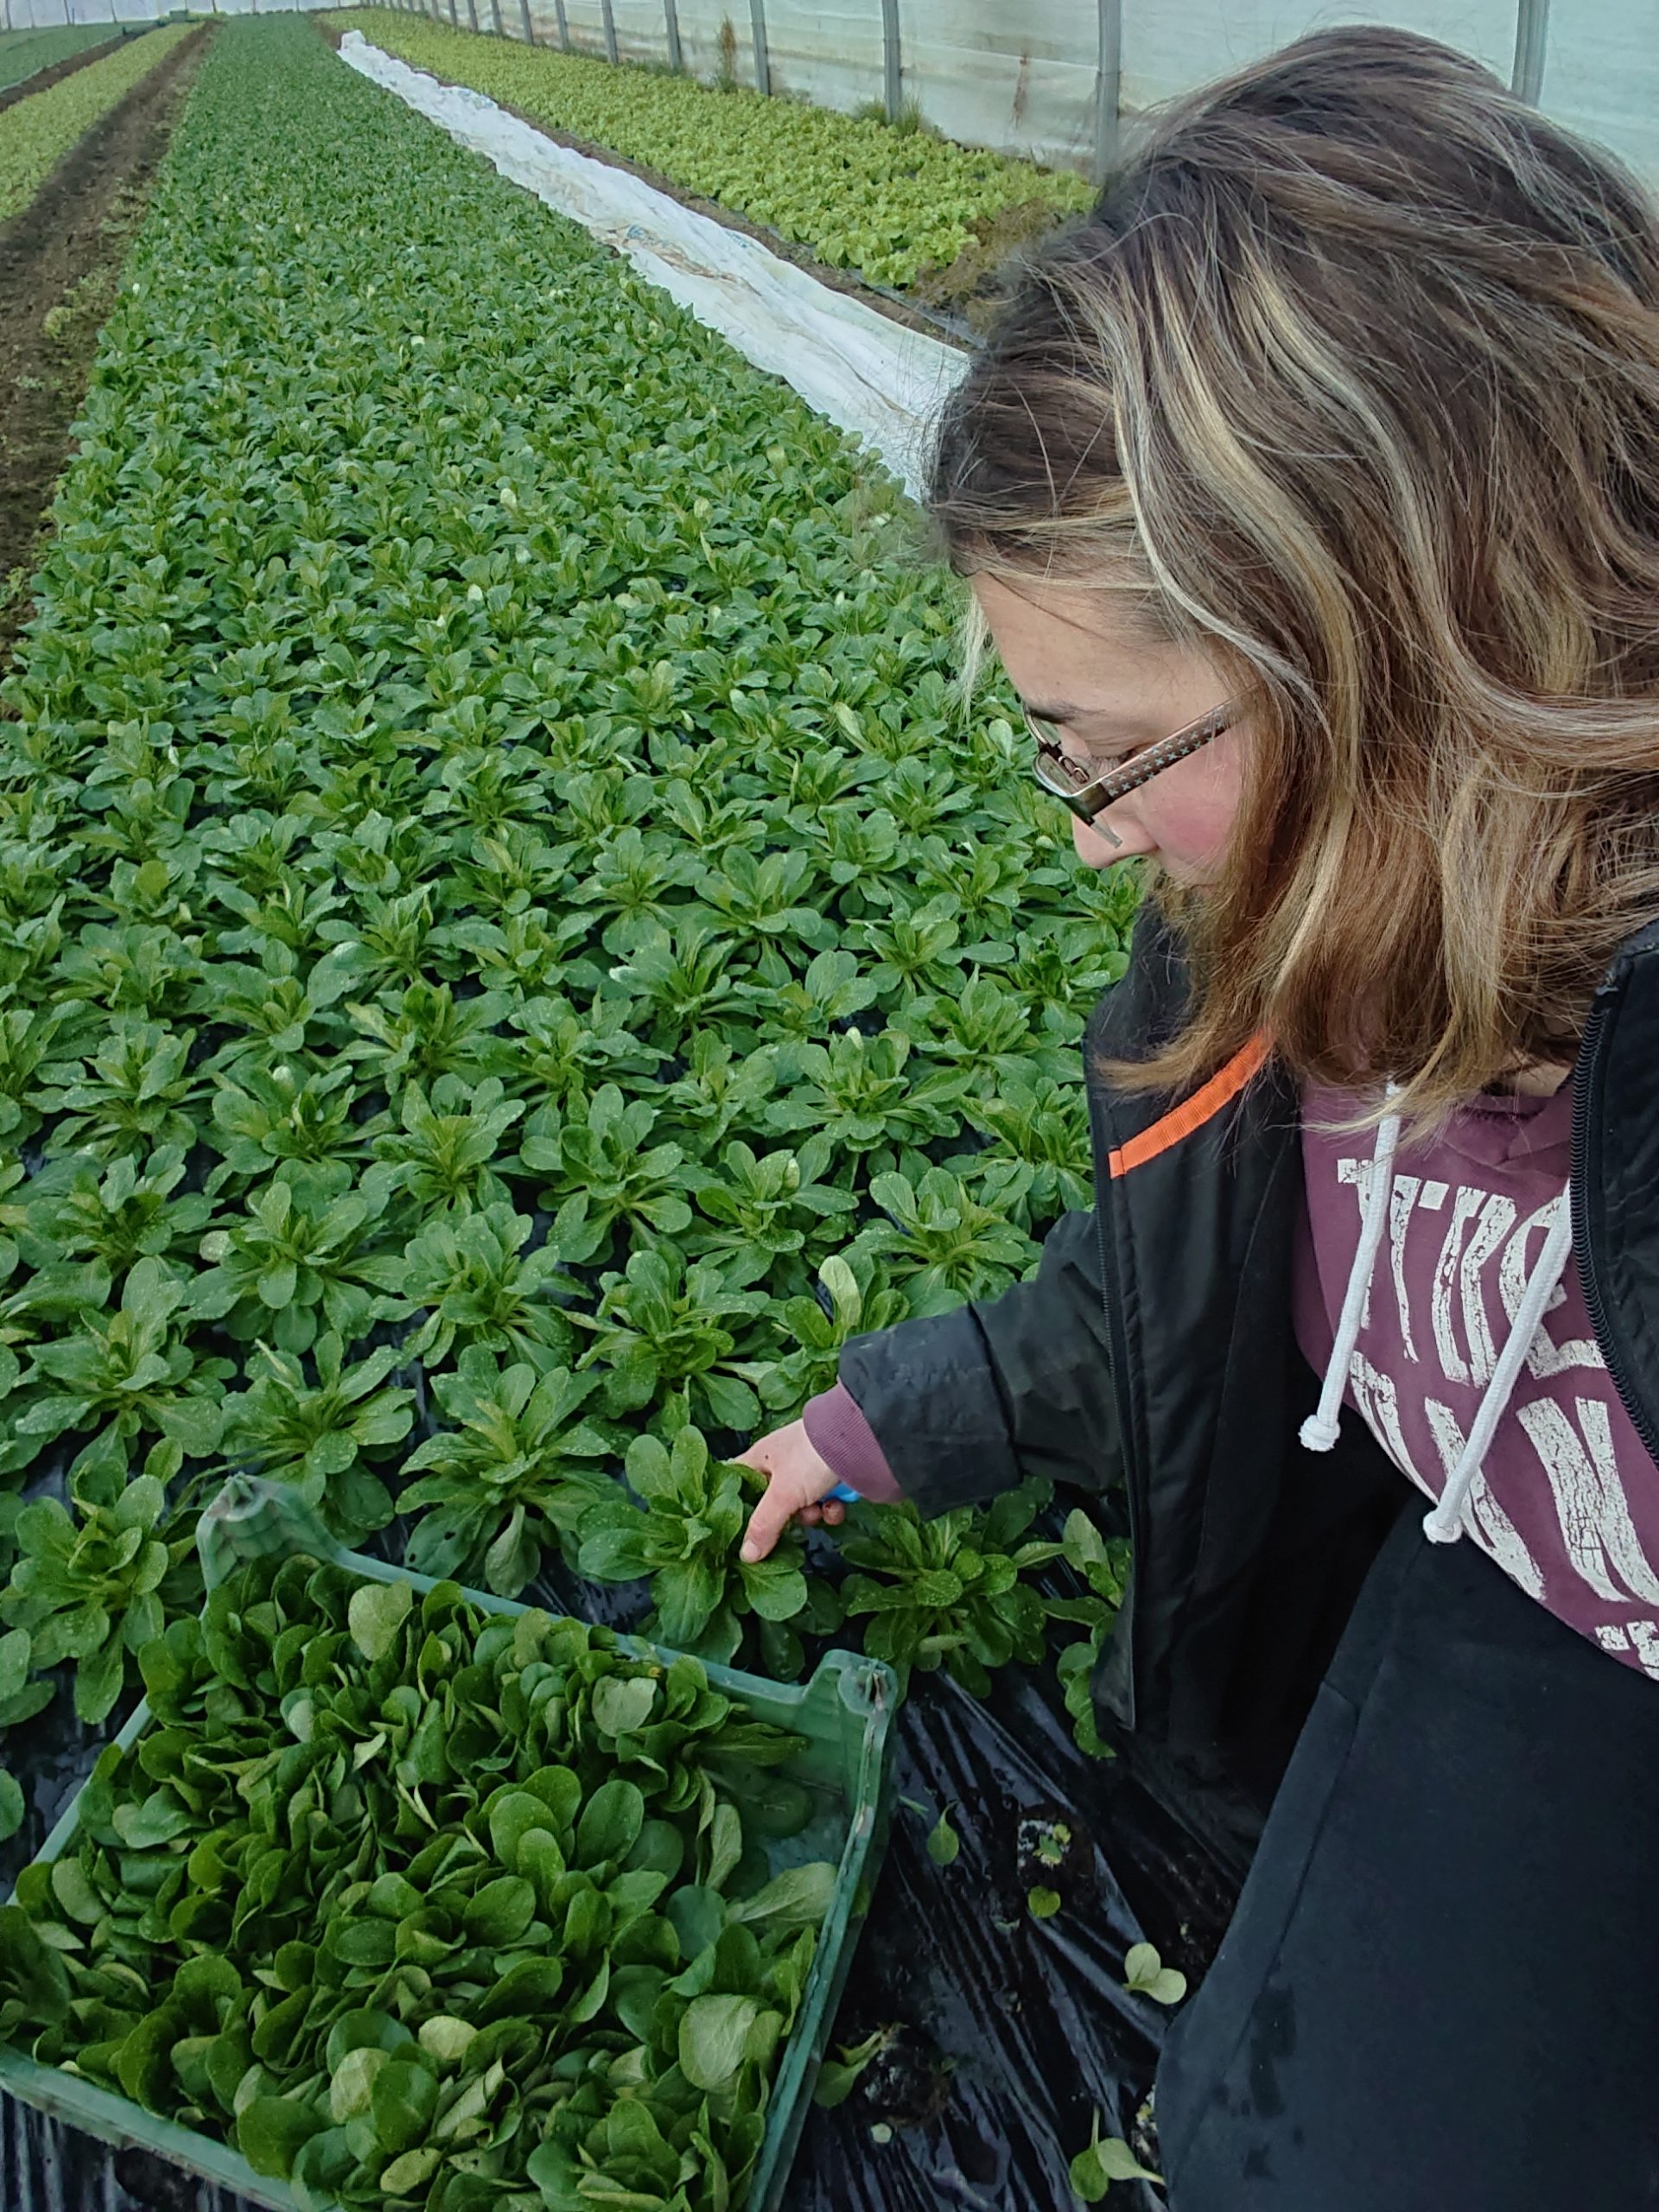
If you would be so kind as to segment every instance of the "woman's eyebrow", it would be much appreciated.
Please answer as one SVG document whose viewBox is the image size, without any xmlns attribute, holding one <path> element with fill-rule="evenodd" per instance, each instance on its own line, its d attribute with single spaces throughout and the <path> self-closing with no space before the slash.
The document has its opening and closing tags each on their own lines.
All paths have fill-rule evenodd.
<svg viewBox="0 0 1659 2212">
<path fill-rule="evenodd" d="M 1088 707 L 1068 702 L 1046 702 L 1042 703 L 1027 702 L 1028 711 L 1039 719 L 1058 723 L 1072 722 L 1080 720 L 1099 720 L 1120 730 L 1124 727 L 1125 718 L 1118 710 L 1106 706 Z"/>
</svg>

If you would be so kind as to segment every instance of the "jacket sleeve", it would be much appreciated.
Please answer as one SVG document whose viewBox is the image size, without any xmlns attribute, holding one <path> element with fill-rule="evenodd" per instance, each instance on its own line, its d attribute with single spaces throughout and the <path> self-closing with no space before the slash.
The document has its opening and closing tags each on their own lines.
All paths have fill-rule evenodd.
<svg viewBox="0 0 1659 2212">
<path fill-rule="evenodd" d="M 1117 1480 L 1120 1463 L 1117 1421 L 1103 1305 L 1096 1214 L 1091 1211 L 1064 1215 L 1046 1238 L 1037 1274 L 994 1300 L 971 1302 L 944 1315 L 919 1318 L 849 1340 L 840 1355 L 838 1376 L 873 1430 L 899 1486 L 925 1517 L 988 1499 L 1031 1477 L 1098 1491 Z"/>
</svg>

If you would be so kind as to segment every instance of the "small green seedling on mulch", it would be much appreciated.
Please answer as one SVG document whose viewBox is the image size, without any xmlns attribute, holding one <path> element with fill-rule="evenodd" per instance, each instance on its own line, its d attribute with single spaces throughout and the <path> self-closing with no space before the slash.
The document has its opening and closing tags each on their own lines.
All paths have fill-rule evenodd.
<svg viewBox="0 0 1659 2212">
<path fill-rule="evenodd" d="M 1144 1942 L 1132 1946 L 1126 1956 L 1124 1987 L 1132 1993 L 1145 1994 L 1159 2004 L 1171 2005 L 1179 2003 L 1187 1993 L 1187 1978 L 1179 1970 L 1164 1967 L 1156 1947 Z"/>
<path fill-rule="evenodd" d="M 1161 2185 L 1161 2177 L 1139 2164 L 1128 2143 L 1120 2138 L 1102 2139 L 1100 2130 L 1102 2116 L 1096 2109 L 1092 2117 L 1090 2144 L 1070 2162 L 1070 2182 L 1075 2196 L 1087 2205 L 1103 2200 L 1112 2181 L 1142 2179 Z"/>
</svg>

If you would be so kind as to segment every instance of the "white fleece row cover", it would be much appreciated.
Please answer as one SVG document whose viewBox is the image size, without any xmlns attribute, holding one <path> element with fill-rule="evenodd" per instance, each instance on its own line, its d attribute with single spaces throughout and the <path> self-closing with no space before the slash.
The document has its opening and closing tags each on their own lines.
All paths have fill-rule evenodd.
<svg viewBox="0 0 1659 2212">
<path fill-rule="evenodd" d="M 835 290 L 753 239 L 686 207 L 623 170 L 559 145 L 475 91 L 447 86 L 386 54 L 353 30 L 346 34 L 339 51 L 349 66 L 390 91 L 559 213 L 576 220 L 761 369 L 784 378 L 817 412 L 868 443 L 913 497 L 919 493 L 927 433 L 938 406 L 967 365 L 965 352 L 899 324 L 856 299 Z"/>
</svg>

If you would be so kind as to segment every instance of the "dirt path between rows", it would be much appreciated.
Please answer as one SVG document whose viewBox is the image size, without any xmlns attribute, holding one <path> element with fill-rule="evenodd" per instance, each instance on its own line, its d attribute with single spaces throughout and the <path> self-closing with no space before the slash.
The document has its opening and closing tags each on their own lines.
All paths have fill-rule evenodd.
<svg viewBox="0 0 1659 2212">
<path fill-rule="evenodd" d="M 107 55 L 120 41 L 116 35 L 96 45 L 84 48 L 0 91 L 0 113 L 23 98 L 46 89 L 84 67 Z"/>
<path fill-rule="evenodd" d="M 30 605 L 26 593 L 55 484 L 73 448 L 69 432 L 83 398 L 101 327 L 116 296 L 124 262 L 211 30 L 207 26 L 169 54 L 70 151 L 31 204 L 0 228 L 0 295 L 8 310 L 0 321 L 0 671 Z"/>
</svg>

